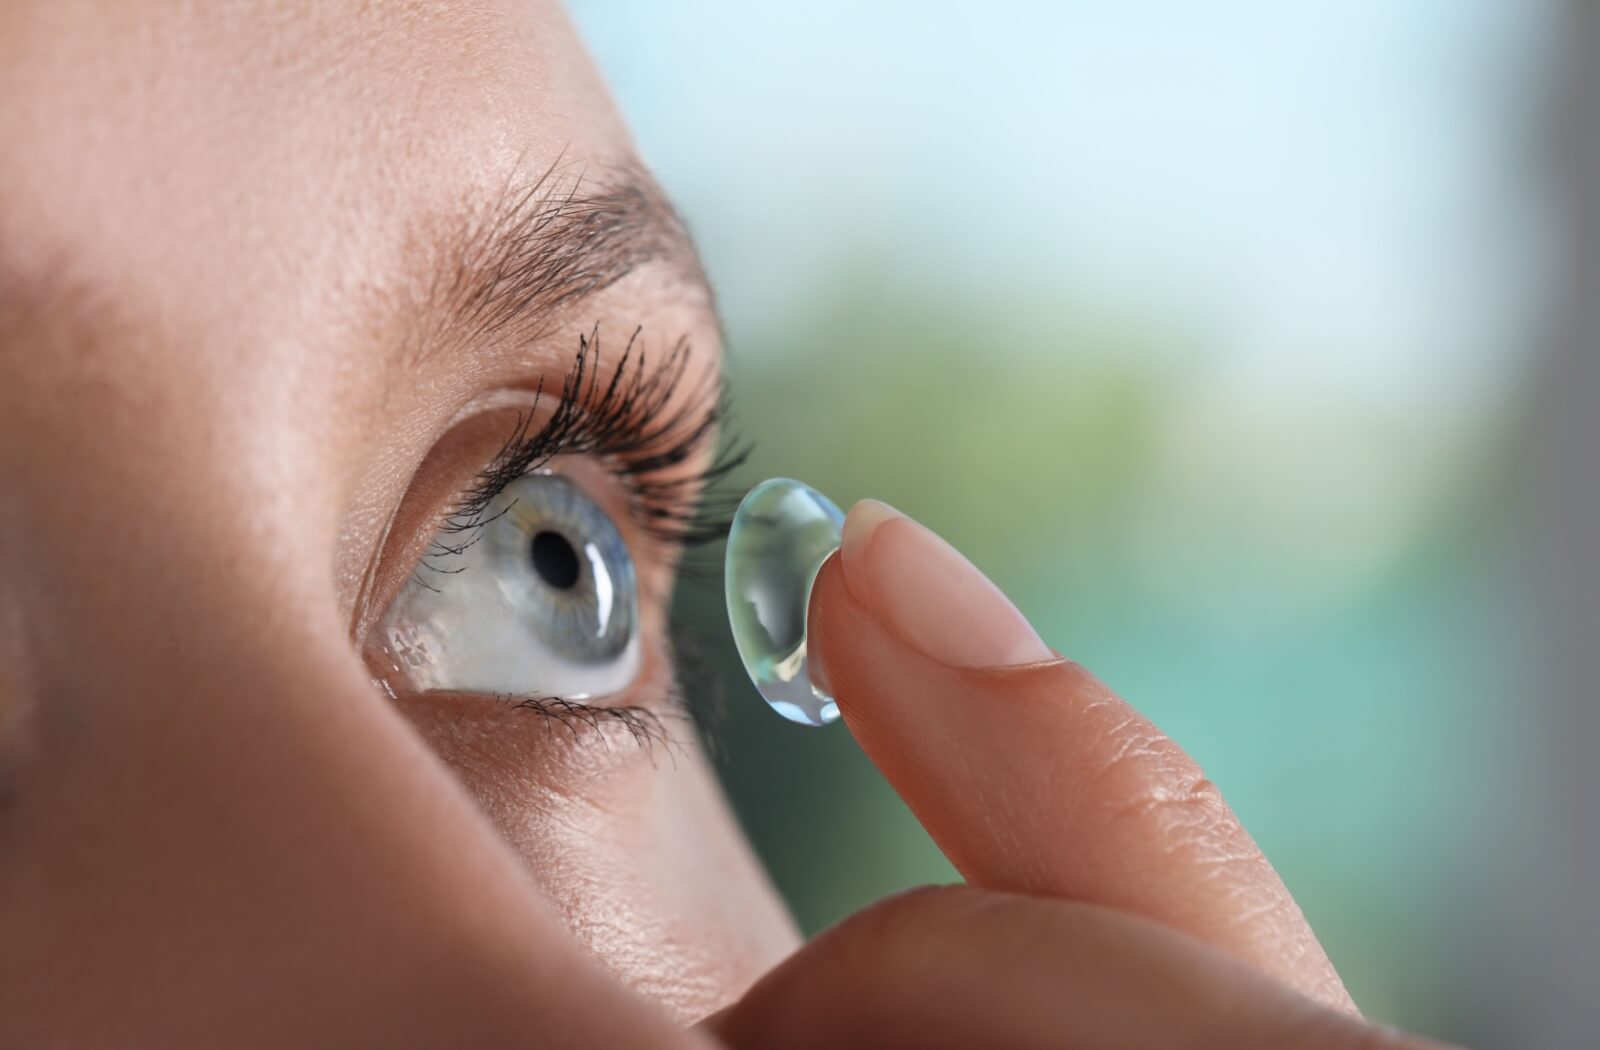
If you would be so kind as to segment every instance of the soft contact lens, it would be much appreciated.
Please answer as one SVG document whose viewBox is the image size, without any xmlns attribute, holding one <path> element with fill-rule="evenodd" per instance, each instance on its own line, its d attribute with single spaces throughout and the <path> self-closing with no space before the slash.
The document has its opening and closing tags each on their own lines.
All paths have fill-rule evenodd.
<svg viewBox="0 0 1600 1050">
<path fill-rule="evenodd" d="M 837 506 L 812 488 L 792 479 L 776 478 L 759 483 L 744 497 L 733 519 L 727 544 L 725 580 L 728 611 L 736 646 L 744 666 L 759 693 L 778 714 L 799 723 L 818 727 L 838 718 L 836 702 L 812 683 L 807 667 L 806 616 L 811 586 L 825 558 L 840 547 L 844 516 Z"/>
</svg>

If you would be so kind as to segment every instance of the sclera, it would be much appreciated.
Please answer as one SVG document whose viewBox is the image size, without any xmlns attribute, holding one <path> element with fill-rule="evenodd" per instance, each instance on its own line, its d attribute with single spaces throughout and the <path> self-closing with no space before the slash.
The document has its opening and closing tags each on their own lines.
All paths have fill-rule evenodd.
<svg viewBox="0 0 1600 1050">
<path fill-rule="evenodd" d="M 756 689 L 774 711 L 791 721 L 816 727 L 838 719 L 838 705 L 812 682 L 807 662 L 807 612 L 810 593 L 817 574 L 826 558 L 841 545 L 844 514 L 828 498 L 801 482 L 783 477 L 763 481 L 748 492 L 734 515 L 728 538 L 725 568 L 725 586 L 730 624 L 739 656 Z"/>
</svg>

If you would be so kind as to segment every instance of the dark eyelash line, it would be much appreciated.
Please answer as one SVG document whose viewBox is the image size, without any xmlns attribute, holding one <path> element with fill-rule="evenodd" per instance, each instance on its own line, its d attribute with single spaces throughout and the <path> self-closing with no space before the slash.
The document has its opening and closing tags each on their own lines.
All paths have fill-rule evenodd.
<svg viewBox="0 0 1600 1050">
<path fill-rule="evenodd" d="M 748 445 L 732 441 L 704 468 L 682 476 L 672 470 L 716 443 L 730 403 L 727 388 L 712 369 L 676 406 L 670 408 L 691 362 L 690 343 L 680 338 L 654 367 L 640 344 L 641 329 L 634 329 L 608 382 L 601 386 L 599 327 L 579 339 L 579 346 L 552 415 L 536 431 L 531 428 L 544 392 L 541 382 L 531 411 L 520 414 L 511 437 L 446 520 L 441 530 L 445 534 L 475 533 L 494 519 L 483 517 L 494 500 L 506 487 L 561 454 L 585 454 L 610 462 L 622 478 L 641 528 L 653 539 L 676 550 L 725 540 L 737 500 L 711 494 L 716 484 L 742 465 L 749 453 Z M 435 554 L 458 554 L 476 541 L 475 535 L 459 543 L 438 544 Z"/>
</svg>

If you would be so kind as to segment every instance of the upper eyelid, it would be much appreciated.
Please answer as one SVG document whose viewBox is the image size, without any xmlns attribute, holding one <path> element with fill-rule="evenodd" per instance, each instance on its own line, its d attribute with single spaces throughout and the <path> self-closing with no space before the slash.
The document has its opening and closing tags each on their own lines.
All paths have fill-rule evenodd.
<svg viewBox="0 0 1600 1050">
<path fill-rule="evenodd" d="M 709 459 L 727 412 L 728 393 L 717 372 L 679 397 L 692 355 L 687 340 L 676 341 L 659 360 L 651 361 L 641 343 L 641 329 L 634 329 L 608 377 L 600 368 L 600 335 L 597 327 L 581 339 L 553 412 L 534 428 L 539 403 L 550 396 L 543 384 L 536 390 L 534 409 L 520 415 L 513 433 L 445 518 L 445 531 L 466 531 L 482 525 L 489 505 L 510 483 L 561 455 L 584 454 L 602 457 L 617 468 L 636 512 L 637 526 L 654 538 L 674 548 L 723 538 L 733 505 L 704 498 L 707 489 L 742 464 L 749 449 L 734 444 L 715 459 Z M 677 474 L 669 473 L 697 456 L 709 457 L 703 469 Z"/>
<path fill-rule="evenodd" d="M 723 539 L 738 499 L 720 494 L 716 483 L 741 464 L 748 450 L 734 442 L 713 458 L 728 405 L 728 391 L 718 368 L 690 369 L 700 361 L 684 338 L 654 352 L 640 328 L 632 328 L 617 355 L 604 354 L 599 327 L 582 336 L 562 379 L 553 384 L 547 372 L 536 385 L 478 397 L 471 410 L 461 411 L 435 449 L 467 426 L 476 427 L 470 445 L 496 440 L 499 449 L 448 493 L 441 491 L 411 508 L 410 520 L 391 532 L 403 541 L 385 545 L 374 573 L 391 582 L 364 604 L 354 633 L 363 638 L 404 586 L 433 587 L 453 571 L 452 556 L 470 546 L 491 519 L 493 502 L 508 486 L 560 456 L 571 459 L 582 476 L 595 463 L 590 492 L 639 545 L 634 551 L 642 565 L 670 568 L 642 575 L 642 599 L 666 612 L 674 579 L 702 576 L 702 566 L 683 557 L 686 548 Z M 508 431 L 495 438 L 475 421 L 489 425 L 516 412 Z"/>
</svg>

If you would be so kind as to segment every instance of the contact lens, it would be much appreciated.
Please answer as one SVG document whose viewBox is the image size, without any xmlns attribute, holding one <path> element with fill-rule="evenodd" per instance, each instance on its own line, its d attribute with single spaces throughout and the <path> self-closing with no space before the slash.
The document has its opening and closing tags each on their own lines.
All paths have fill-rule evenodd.
<svg viewBox="0 0 1600 1050">
<path fill-rule="evenodd" d="M 756 689 L 774 711 L 795 722 L 819 727 L 838 718 L 836 702 L 812 682 L 807 667 L 806 616 L 811 587 L 824 560 L 840 546 L 844 516 L 837 506 L 812 488 L 792 479 L 776 478 L 759 483 L 745 496 L 733 518 L 726 551 L 725 586 L 731 627 L 740 658 Z"/>
</svg>

